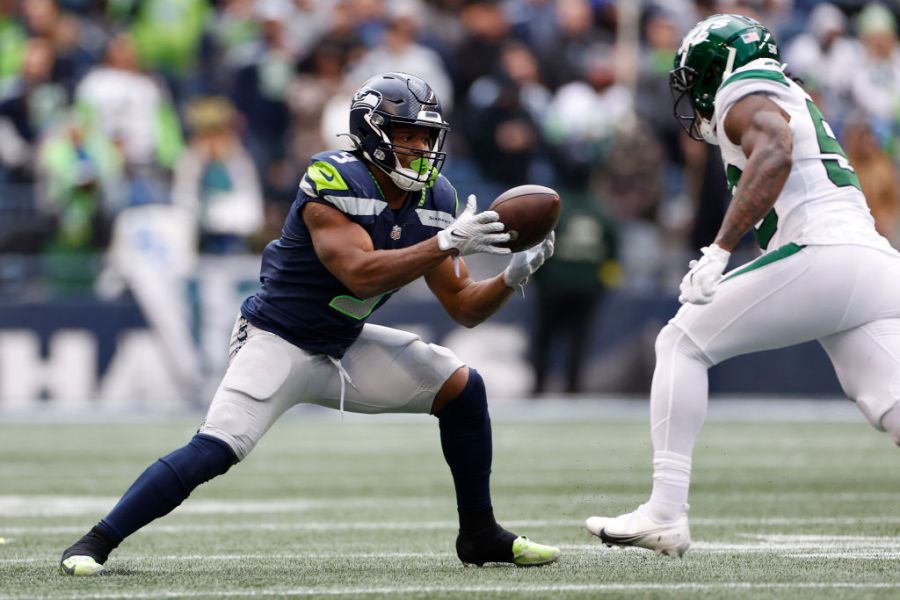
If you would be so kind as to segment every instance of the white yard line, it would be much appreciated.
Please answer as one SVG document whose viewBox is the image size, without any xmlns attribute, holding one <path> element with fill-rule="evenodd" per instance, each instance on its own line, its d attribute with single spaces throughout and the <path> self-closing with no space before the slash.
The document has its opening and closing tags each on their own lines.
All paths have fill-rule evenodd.
<svg viewBox="0 0 900 600">
<path fill-rule="evenodd" d="M 373 587 L 308 587 L 230 590 L 161 590 L 140 592 L 61 593 L 44 596 L 53 599 L 80 599 L 102 600 L 114 598 L 139 599 L 197 597 L 207 596 L 224 597 L 277 597 L 300 596 L 327 596 L 414 595 L 460 593 L 539 593 L 584 592 L 698 591 L 777 590 L 830 590 L 834 589 L 857 590 L 900 590 L 900 583 L 817 582 L 813 583 L 749 582 L 684 582 L 671 584 L 659 583 L 607 583 L 585 584 L 494 585 L 454 585 L 401 587 L 397 586 Z M 30 596 L 7 595 L 0 596 L 0 600 L 30 600 Z"/>
<path fill-rule="evenodd" d="M 818 558 L 847 558 L 877 560 L 896 559 L 899 555 L 900 537 L 854 536 L 793 536 L 783 535 L 761 536 L 738 533 L 743 537 L 752 537 L 760 541 L 744 543 L 699 541 L 692 543 L 690 554 L 774 554 L 797 559 Z M 394 552 L 372 551 L 368 552 L 334 552 L 234 554 L 134 555 L 122 553 L 117 556 L 122 561 L 202 561 L 279 560 L 300 560 L 346 558 L 350 559 L 419 558 L 457 560 L 453 553 L 425 552 Z M 608 549 L 598 541 L 584 544 L 560 544 L 563 553 L 586 552 L 617 552 L 623 549 Z M 0 564 L 22 564 L 56 562 L 55 557 L 28 557 L 0 558 Z M 640 549 L 627 549 L 628 552 L 646 552 Z"/>
<path fill-rule="evenodd" d="M 256 522 L 195 524 L 155 523 L 146 528 L 146 532 L 175 534 L 182 533 L 239 531 L 338 531 L 371 530 L 398 531 L 415 530 L 458 529 L 458 522 L 448 521 L 368 521 L 346 522 L 335 521 L 283 522 Z M 773 518 L 726 518 L 692 519 L 690 524 L 710 526 L 775 526 L 894 524 L 900 523 L 900 515 L 874 517 Z M 0 533 L 7 537 L 21 535 L 49 535 L 82 533 L 87 529 L 86 525 L 74 525 L 0 526 Z M 504 524 L 512 528 L 543 527 L 558 527 L 583 528 L 583 521 L 570 519 L 550 520 L 505 520 Z"/>
<path fill-rule="evenodd" d="M 191 499 L 178 508 L 178 514 L 235 514 L 300 513 L 335 508 L 367 508 L 381 506 L 403 507 L 452 506 L 452 498 L 424 496 L 352 498 L 342 497 L 220 500 Z M 114 506 L 119 497 L 111 496 L 33 495 L 8 495 L 0 495 L 0 518 L 102 515 Z M 864 493 L 854 492 L 823 495 L 819 493 L 793 493 L 759 494 L 761 498 L 777 497 L 783 501 L 850 502 L 875 501 L 900 502 L 900 493 L 876 492 Z M 750 517 L 743 519 L 692 518 L 691 523 L 702 525 L 733 524 L 738 523 L 805 524 L 843 523 L 842 518 L 826 517 L 805 519 L 796 517 L 777 517 L 765 519 Z M 601 502 L 606 504 L 612 501 L 639 501 L 639 495 L 599 493 L 595 495 L 578 495 L 573 500 L 590 507 Z M 708 499 L 723 502 L 733 498 L 747 502 L 753 495 L 743 494 L 707 494 Z M 559 494 L 533 495 L 531 504 L 546 503 L 547 499 L 559 499 Z M 883 517 L 868 517 L 874 522 L 900 523 L 900 517 L 892 515 Z"/>
</svg>

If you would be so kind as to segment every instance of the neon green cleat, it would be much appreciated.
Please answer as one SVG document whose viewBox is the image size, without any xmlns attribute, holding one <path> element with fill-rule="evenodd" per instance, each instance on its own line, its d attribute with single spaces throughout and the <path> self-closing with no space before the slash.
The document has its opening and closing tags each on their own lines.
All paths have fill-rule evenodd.
<svg viewBox="0 0 900 600">
<path fill-rule="evenodd" d="M 63 559 L 60 563 L 60 573 L 64 575 L 79 577 L 99 575 L 105 573 L 105 568 L 92 557 L 83 555 L 74 555 Z"/>
<path fill-rule="evenodd" d="M 520 536 L 513 541 L 512 549 L 513 553 L 513 563 L 519 566 L 535 566 L 542 565 L 554 562 L 558 559 L 561 553 L 559 548 L 541 544 L 531 541 L 526 537 Z"/>
</svg>

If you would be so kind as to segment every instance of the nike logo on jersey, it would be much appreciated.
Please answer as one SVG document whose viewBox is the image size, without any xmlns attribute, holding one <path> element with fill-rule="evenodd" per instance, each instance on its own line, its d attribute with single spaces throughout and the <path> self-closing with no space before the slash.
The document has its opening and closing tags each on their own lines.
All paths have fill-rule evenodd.
<svg viewBox="0 0 900 600">
<path fill-rule="evenodd" d="M 334 175 L 328 173 L 322 170 L 323 169 L 318 169 L 319 172 L 326 181 L 330 182 L 334 180 Z"/>
</svg>

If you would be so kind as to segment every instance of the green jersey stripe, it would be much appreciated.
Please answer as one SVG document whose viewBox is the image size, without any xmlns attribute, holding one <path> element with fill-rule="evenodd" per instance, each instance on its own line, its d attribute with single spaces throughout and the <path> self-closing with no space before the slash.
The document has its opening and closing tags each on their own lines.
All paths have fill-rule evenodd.
<svg viewBox="0 0 900 600">
<path fill-rule="evenodd" d="M 788 257 L 802 250 L 806 246 L 793 243 L 788 244 L 761 256 L 745 266 L 727 275 L 723 281 L 726 281 L 740 275 L 744 274 Z"/>
<path fill-rule="evenodd" d="M 777 82 L 787 87 L 790 85 L 784 75 L 780 71 L 767 69 L 753 69 L 736 73 L 732 75 L 719 86 L 719 92 L 726 86 L 732 83 L 749 79 L 763 79 Z"/>
</svg>

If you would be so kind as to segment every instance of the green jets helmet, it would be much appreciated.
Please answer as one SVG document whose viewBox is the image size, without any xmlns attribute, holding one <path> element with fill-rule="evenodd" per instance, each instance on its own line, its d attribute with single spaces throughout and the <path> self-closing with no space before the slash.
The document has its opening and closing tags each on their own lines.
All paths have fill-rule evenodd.
<svg viewBox="0 0 900 600">
<path fill-rule="evenodd" d="M 722 83 L 735 70 L 755 60 L 766 58 L 780 61 L 777 43 L 769 30 L 759 22 L 746 16 L 727 14 L 718 14 L 709 17 L 697 24 L 684 38 L 675 56 L 674 68 L 670 73 L 670 86 L 674 101 L 674 115 L 688 134 L 696 140 L 717 143 L 712 120 L 715 96 Z"/>
</svg>

